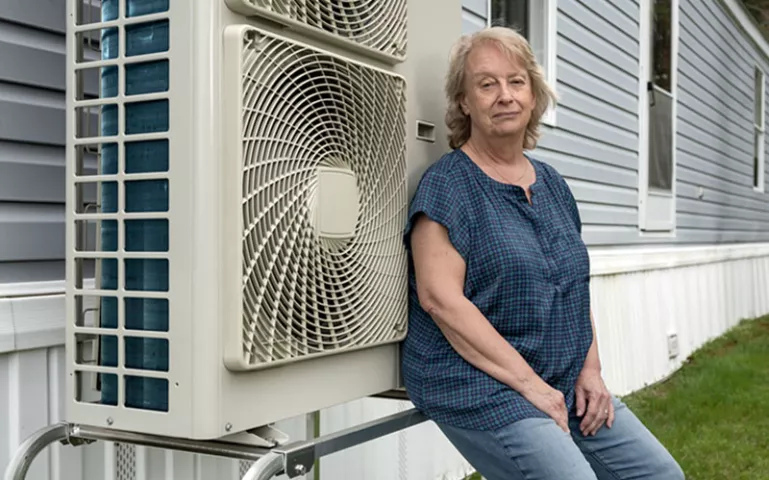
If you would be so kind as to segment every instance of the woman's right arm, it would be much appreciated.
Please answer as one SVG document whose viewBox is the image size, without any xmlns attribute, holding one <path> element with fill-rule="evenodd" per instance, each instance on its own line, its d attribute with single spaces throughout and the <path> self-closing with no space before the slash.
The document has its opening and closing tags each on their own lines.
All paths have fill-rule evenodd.
<svg viewBox="0 0 769 480">
<path fill-rule="evenodd" d="M 568 432 L 568 418 L 563 395 L 551 387 L 539 377 L 525 360 L 497 331 L 474 304 L 464 296 L 464 286 L 466 266 L 462 257 L 452 245 L 445 227 L 422 214 L 415 222 L 410 241 L 416 277 L 417 291 L 420 305 L 430 315 L 454 349 L 469 363 L 518 392 L 541 410 L 552 417 L 561 428 Z"/>
</svg>

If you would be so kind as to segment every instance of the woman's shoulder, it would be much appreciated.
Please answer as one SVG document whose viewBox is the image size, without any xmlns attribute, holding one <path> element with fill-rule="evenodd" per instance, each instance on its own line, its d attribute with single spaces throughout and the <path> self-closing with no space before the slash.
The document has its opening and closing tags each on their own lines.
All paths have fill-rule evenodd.
<svg viewBox="0 0 769 480">
<path fill-rule="evenodd" d="M 457 149 L 445 153 L 426 168 L 419 181 L 418 189 L 428 188 L 432 190 L 437 189 L 446 189 L 455 194 L 466 191 L 469 184 L 472 172 L 468 167 L 467 160 L 463 153 Z"/>
<path fill-rule="evenodd" d="M 455 181 L 464 179 L 469 171 L 466 158 L 461 150 L 457 149 L 445 153 L 428 167 L 423 174 L 423 178 L 427 176 L 442 176 L 449 180 Z"/>
</svg>

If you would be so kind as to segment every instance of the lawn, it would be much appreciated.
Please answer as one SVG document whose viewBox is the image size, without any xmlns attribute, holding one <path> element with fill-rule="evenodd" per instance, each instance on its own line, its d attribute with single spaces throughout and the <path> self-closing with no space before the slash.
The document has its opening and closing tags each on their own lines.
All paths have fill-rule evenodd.
<svg viewBox="0 0 769 480">
<path fill-rule="evenodd" d="M 665 381 L 622 398 L 668 448 L 684 469 L 687 480 L 769 480 L 769 316 L 756 320 L 744 321 L 722 336 L 705 345 L 689 357 L 681 369 Z M 481 476 L 473 475 L 466 480 L 480 480 Z"/>
</svg>

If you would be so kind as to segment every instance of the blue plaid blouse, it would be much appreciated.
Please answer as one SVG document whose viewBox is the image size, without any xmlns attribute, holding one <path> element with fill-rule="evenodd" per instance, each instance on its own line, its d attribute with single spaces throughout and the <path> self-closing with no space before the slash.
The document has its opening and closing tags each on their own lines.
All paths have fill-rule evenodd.
<svg viewBox="0 0 769 480">
<path fill-rule="evenodd" d="M 523 188 L 496 181 L 480 169 L 460 148 L 448 153 L 428 168 L 420 181 L 410 207 L 404 238 L 408 250 L 410 230 L 417 215 L 424 214 L 447 228 L 451 242 L 466 262 L 464 294 L 546 382 L 563 393 L 570 411 L 574 405 L 574 386 L 593 338 L 590 320 L 589 261 L 587 249 L 581 238 L 581 221 L 575 200 L 566 182 L 553 167 L 529 157 L 538 178 L 531 187 L 533 203 L 529 205 Z M 403 344 L 403 371 L 405 386 L 414 405 L 434 421 L 462 428 L 481 430 L 496 429 L 527 417 L 548 417 L 517 392 L 464 360 L 452 347 L 429 315 L 421 308 L 418 300 L 412 261 L 409 248 L 410 277 L 409 288 L 409 332 Z"/>
</svg>

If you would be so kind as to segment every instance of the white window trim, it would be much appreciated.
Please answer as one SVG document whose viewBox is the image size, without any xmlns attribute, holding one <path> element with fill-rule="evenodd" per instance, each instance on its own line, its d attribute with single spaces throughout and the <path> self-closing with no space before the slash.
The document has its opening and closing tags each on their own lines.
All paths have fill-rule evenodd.
<svg viewBox="0 0 769 480">
<path fill-rule="evenodd" d="M 754 143 L 756 140 L 758 136 L 758 185 L 753 185 L 754 192 L 765 193 L 765 166 L 766 162 L 765 157 L 765 137 L 766 109 L 765 102 L 766 104 L 765 90 L 766 76 L 760 66 L 756 65 L 755 72 L 761 75 L 762 82 L 758 91 L 753 93 L 759 97 L 759 103 L 761 110 L 761 124 L 754 124 Z"/>
<path fill-rule="evenodd" d="M 653 236 L 674 237 L 676 233 L 677 167 L 678 71 L 679 31 L 679 0 L 671 0 L 671 84 L 672 106 L 671 117 L 672 131 L 671 135 L 672 165 L 671 191 L 662 193 L 650 190 L 648 186 L 649 168 L 649 154 L 648 141 L 649 137 L 648 116 L 648 108 L 649 94 L 647 90 L 647 80 L 649 76 L 651 46 L 648 41 L 640 41 L 638 86 L 639 90 L 639 134 L 638 209 L 638 219 L 640 234 L 644 236 Z M 640 0 L 640 11 L 639 39 L 646 39 L 650 38 L 652 0 Z"/>
<path fill-rule="evenodd" d="M 547 83 L 553 88 L 557 88 L 557 19 L 558 15 L 557 0 L 530 0 L 529 8 L 530 16 L 529 21 L 530 29 L 544 32 L 541 40 L 545 43 L 542 47 L 545 52 L 544 57 L 540 63 L 545 73 Z M 550 106 L 541 119 L 541 123 L 552 127 L 556 127 L 556 115 L 557 107 Z M 492 17 L 491 0 L 487 0 L 487 26 L 491 25 Z M 537 48 L 536 42 L 531 42 L 533 50 Z"/>
</svg>

